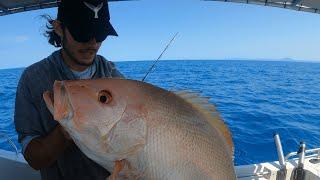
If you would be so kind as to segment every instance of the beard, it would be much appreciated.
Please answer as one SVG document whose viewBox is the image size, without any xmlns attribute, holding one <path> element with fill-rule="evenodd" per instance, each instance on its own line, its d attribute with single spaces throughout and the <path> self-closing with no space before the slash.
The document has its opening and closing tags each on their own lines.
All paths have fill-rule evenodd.
<svg viewBox="0 0 320 180">
<path fill-rule="evenodd" d="M 62 39 L 62 47 L 66 53 L 75 64 L 82 66 L 87 66 L 87 67 L 91 66 L 94 62 L 95 61 L 87 62 L 82 62 L 76 58 L 74 51 L 71 50 L 70 44 L 65 36 L 65 34 Z"/>
</svg>

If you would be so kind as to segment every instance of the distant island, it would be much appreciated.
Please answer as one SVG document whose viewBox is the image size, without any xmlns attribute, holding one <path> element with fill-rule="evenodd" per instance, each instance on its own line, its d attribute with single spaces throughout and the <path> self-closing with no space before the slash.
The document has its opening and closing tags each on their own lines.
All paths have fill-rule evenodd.
<svg viewBox="0 0 320 180">
<path fill-rule="evenodd" d="M 223 60 L 237 60 L 252 61 L 280 61 L 284 62 L 282 61 L 287 62 L 320 62 L 320 60 L 302 60 L 290 58 L 284 58 L 276 59 L 262 58 L 258 58 L 254 59 L 250 58 L 227 58 Z"/>
</svg>

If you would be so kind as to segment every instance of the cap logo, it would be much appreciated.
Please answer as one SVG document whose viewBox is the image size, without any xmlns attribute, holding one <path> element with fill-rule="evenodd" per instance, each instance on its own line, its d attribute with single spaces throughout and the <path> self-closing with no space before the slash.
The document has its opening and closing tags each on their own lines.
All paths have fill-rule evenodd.
<svg viewBox="0 0 320 180">
<path fill-rule="evenodd" d="M 95 13 L 95 17 L 93 17 L 97 19 L 98 17 L 98 13 L 103 6 L 103 3 L 102 3 L 97 6 L 95 6 L 89 3 L 85 2 L 84 3 L 85 5 Z"/>
</svg>

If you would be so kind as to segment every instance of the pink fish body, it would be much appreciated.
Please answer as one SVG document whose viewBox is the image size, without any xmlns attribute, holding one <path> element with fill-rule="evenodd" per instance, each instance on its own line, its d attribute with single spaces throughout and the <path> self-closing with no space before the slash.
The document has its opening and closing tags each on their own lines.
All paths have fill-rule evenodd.
<svg viewBox="0 0 320 180">
<path fill-rule="evenodd" d="M 116 79 L 100 79 L 96 80 L 56 81 L 54 85 L 53 100 L 49 92 L 43 93 L 48 109 L 53 113 L 54 117 L 66 130 L 80 149 L 90 158 L 108 170 L 113 173 L 110 179 L 170 179 L 197 180 L 203 179 L 232 180 L 236 179 L 233 163 L 233 145 L 231 135 L 228 129 L 224 124 L 214 106 L 209 104 L 208 100 L 187 92 L 173 93 L 150 84 L 132 80 Z"/>
</svg>

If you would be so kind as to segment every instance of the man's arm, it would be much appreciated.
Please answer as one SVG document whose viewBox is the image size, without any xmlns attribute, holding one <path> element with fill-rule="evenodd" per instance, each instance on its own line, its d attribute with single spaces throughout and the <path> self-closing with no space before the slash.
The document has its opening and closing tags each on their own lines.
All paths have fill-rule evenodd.
<svg viewBox="0 0 320 180">
<path fill-rule="evenodd" d="M 121 78 L 125 79 L 125 76 L 116 68 L 114 63 L 110 61 L 109 60 L 111 68 L 112 72 L 111 70 L 111 76 L 114 77 Z"/>
<path fill-rule="evenodd" d="M 105 73 L 108 75 L 110 72 L 111 77 L 116 78 L 120 78 L 125 79 L 125 76 L 116 68 L 115 64 L 111 61 L 106 60 L 103 56 L 99 56 L 100 60 L 101 63 L 105 70 L 109 71 Z"/>
<path fill-rule="evenodd" d="M 22 152 L 25 158 L 31 167 L 38 170 L 49 166 L 56 161 L 59 157 L 72 141 L 67 139 L 65 135 L 64 131 L 60 125 L 57 125 L 48 135 L 43 128 L 43 124 L 47 124 L 46 120 L 47 121 L 54 121 L 49 116 L 47 120 L 42 118 L 41 117 L 37 103 L 34 95 L 40 92 L 36 92 L 39 91 L 36 87 L 32 86 L 32 78 L 28 76 L 28 71 L 26 70 L 22 75 L 18 85 L 16 95 L 15 108 L 14 121 L 16 130 L 18 134 L 19 140 L 22 146 Z"/>
<path fill-rule="evenodd" d="M 44 137 L 37 137 L 31 140 L 29 144 L 27 146 L 24 153 L 24 156 L 29 165 L 33 168 L 37 170 L 47 167 L 53 164 L 65 150 L 65 149 L 73 143 L 72 140 L 66 137 L 66 133 L 63 128 L 59 125 L 57 125 L 57 126 L 48 136 Z"/>
</svg>

